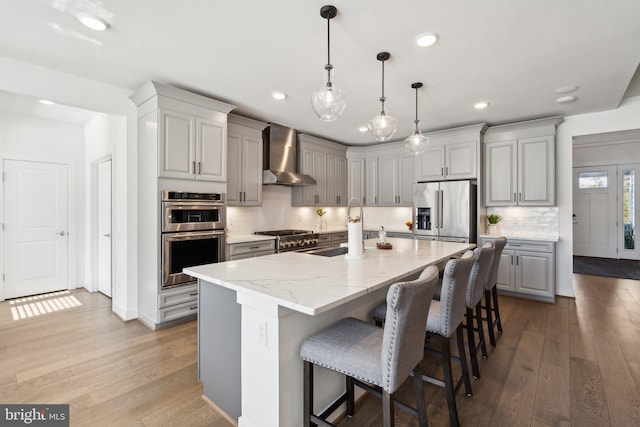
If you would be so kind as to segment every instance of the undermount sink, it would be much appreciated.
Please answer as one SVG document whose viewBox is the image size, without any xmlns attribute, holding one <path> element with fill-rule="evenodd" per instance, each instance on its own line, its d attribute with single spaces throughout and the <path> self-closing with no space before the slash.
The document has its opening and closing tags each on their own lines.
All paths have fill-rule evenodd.
<svg viewBox="0 0 640 427">
<path fill-rule="evenodd" d="M 308 254 L 318 255 L 319 256 L 332 257 L 345 254 L 349 251 L 347 247 L 338 247 L 336 248 L 329 248 L 316 250 L 308 252 Z"/>
</svg>

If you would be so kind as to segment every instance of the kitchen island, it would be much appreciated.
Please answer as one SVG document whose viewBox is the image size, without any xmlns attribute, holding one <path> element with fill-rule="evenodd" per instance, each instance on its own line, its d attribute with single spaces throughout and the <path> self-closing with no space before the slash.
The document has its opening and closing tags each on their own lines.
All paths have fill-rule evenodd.
<svg viewBox="0 0 640 427">
<path fill-rule="evenodd" d="M 290 252 L 261 257 L 188 268 L 185 272 L 199 279 L 198 329 L 199 377 L 204 384 L 204 396 L 242 427 L 282 427 L 302 425 L 302 363 L 299 358 L 299 348 L 302 341 L 324 327 L 344 317 L 351 316 L 371 321 L 370 310 L 385 299 L 387 288 L 394 282 L 415 278 L 427 265 L 435 264 L 476 245 L 472 244 L 406 239 L 387 239 L 394 247 L 390 250 L 375 249 L 375 240 L 366 240 L 364 259 L 347 261 L 344 256 L 326 257 Z M 317 368 L 315 378 L 315 409 L 324 409 L 344 388 L 343 376 Z"/>
</svg>

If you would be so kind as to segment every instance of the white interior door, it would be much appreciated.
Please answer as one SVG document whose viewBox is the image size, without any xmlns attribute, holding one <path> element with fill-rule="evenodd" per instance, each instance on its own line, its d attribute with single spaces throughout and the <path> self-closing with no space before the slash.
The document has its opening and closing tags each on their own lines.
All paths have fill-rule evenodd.
<svg viewBox="0 0 640 427">
<path fill-rule="evenodd" d="M 69 288 L 68 254 L 69 250 L 68 233 L 68 208 L 67 165 L 26 161 L 4 160 L 5 228 L 4 252 L 5 278 L 4 287 L 6 299 L 49 292 Z"/>
<path fill-rule="evenodd" d="M 97 182 L 98 186 L 97 192 L 98 234 L 97 238 L 98 246 L 98 260 L 97 264 L 98 290 L 107 296 L 112 297 L 112 259 L 111 228 L 112 220 L 111 216 L 112 206 L 111 181 L 112 167 L 112 160 L 107 160 L 98 164 Z"/>
<path fill-rule="evenodd" d="M 573 181 L 573 251 L 574 255 L 609 258 L 617 258 L 617 191 L 617 166 L 607 166 L 573 167 L 574 176 Z"/>
</svg>

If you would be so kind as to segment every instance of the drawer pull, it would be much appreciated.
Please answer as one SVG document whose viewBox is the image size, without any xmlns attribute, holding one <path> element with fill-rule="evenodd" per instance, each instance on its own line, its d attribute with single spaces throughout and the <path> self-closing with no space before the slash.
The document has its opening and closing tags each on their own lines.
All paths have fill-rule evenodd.
<svg viewBox="0 0 640 427">
<path fill-rule="evenodd" d="M 190 296 L 196 296 L 199 294 L 196 292 L 192 293 L 190 293 Z"/>
<path fill-rule="evenodd" d="M 259 246 L 253 246 L 249 247 L 249 249 L 258 249 L 261 247 Z"/>
<path fill-rule="evenodd" d="M 190 310 L 194 310 L 197 309 L 197 306 L 192 306 L 194 307 L 190 307 Z"/>
</svg>

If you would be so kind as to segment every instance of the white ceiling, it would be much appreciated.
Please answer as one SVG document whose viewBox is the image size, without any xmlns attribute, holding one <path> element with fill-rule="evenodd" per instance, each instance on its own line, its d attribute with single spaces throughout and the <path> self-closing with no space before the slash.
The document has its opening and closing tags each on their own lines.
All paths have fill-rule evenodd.
<svg viewBox="0 0 640 427">
<path fill-rule="evenodd" d="M 47 67 L 134 91 L 149 79 L 201 93 L 238 106 L 236 113 L 295 127 L 300 131 L 351 144 L 372 143 L 372 137 L 357 130 L 379 112 L 380 64 L 375 55 L 382 50 L 392 53 L 386 64 L 386 111 L 400 122 L 394 139 L 401 140 L 409 134 L 414 116 L 414 92 L 409 85 L 418 80 L 426 85 L 420 92 L 420 118 L 423 131 L 483 122 L 497 124 L 556 115 L 571 115 L 617 108 L 640 62 L 640 1 L 558 0 L 462 0 L 456 1 L 404 0 L 333 1 L 325 0 L 226 1 L 192 0 L 186 2 L 151 0 L 0 0 L 1 56 Z M 323 67 L 326 61 L 326 22 L 318 13 L 323 4 L 335 4 L 339 15 L 331 22 L 332 54 L 336 86 L 347 92 L 348 102 L 345 112 L 336 122 L 322 123 L 312 111 L 308 96 L 323 85 Z M 74 16 L 79 11 L 95 11 L 112 24 L 109 30 L 101 33 L 84 28 Z M 580 85 L 575 103 L 557 105 L 555 89 L 567 85 Z M 415 35 L 429 30 L 440 33 L 440 42 L 429 48 L 418 48 L 414 42 Z M 278 89 L 290 95 L 283 103 L 271 99 L 270 92 Z M 492 105 L 484 111 L 473 110 L 473 102 L 487 99 Z M 636 84 L 626 94 L 640 95 L 640 85 Z"/>
</svg>

